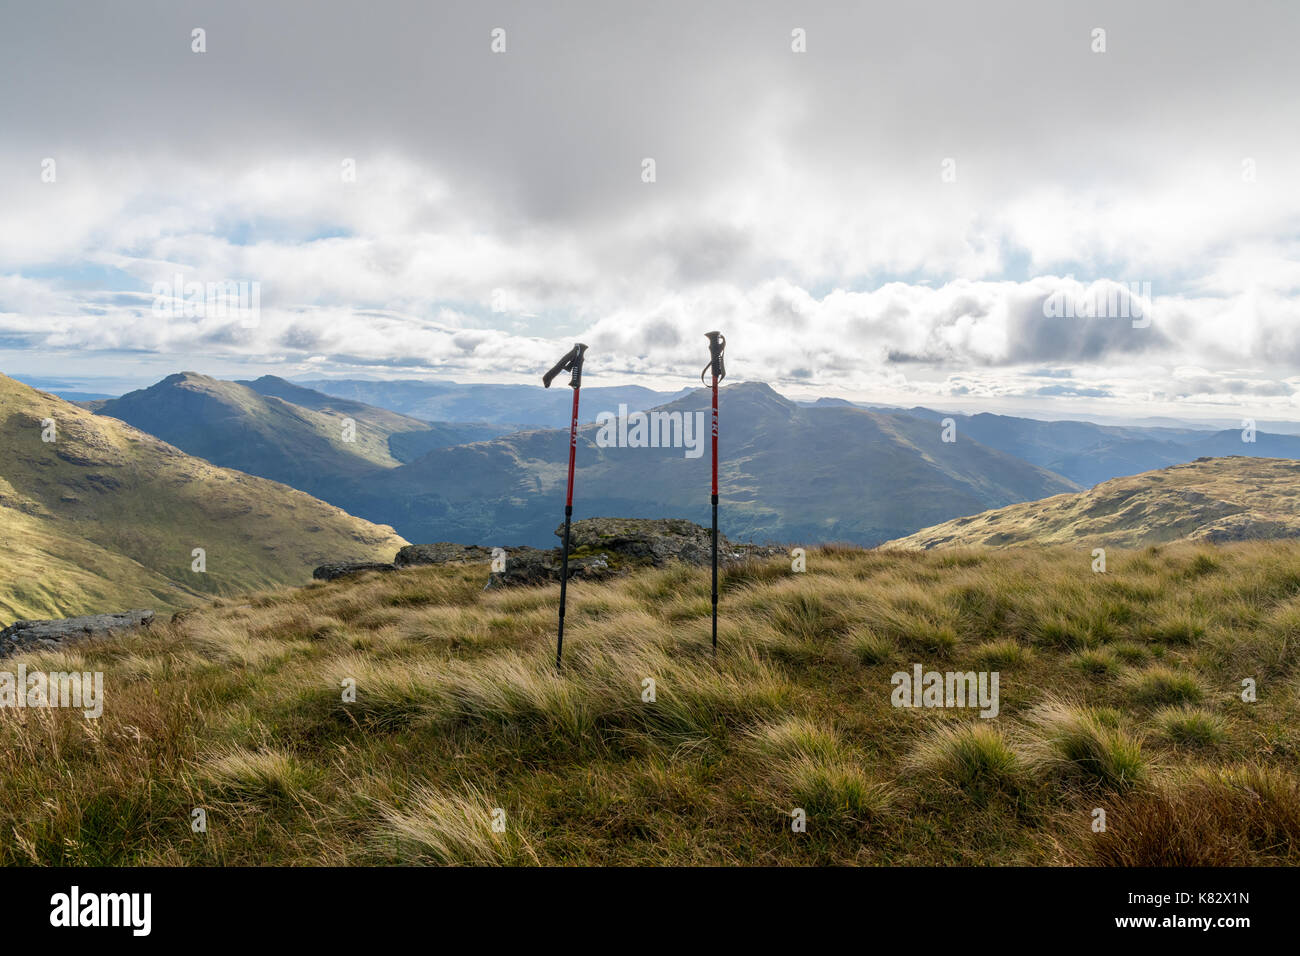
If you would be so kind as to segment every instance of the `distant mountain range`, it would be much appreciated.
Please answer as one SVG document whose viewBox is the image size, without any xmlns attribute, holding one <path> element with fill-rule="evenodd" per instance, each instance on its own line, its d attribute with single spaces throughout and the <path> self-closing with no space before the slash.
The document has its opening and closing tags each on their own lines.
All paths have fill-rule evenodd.
<svg viewBox="0 0 1300 956">
<path fill-rule="evenodd" d="M 937 423 L 948 417 L 955 421 L 958 439 L 968 438 L 1058 474 L 1082 486 L 1208 456 L 1243 454 L 1265 457 L 1300 457 L 1300 438 L 1291 433 L 1300 426 L 1290 422 L 1264 423 L 1271 432 L 1257 431 L 1254 443 L 1243 442 L 1241 428 L 1196 427 L 1190 424 L 1103 425 L 1084 421 L 1050 421 L 987 413 L 966 415 L 919 407 L 906 408 L 866 405 L 834 397 L 795 403 L 812 408 L 855 407 L 890 416 L 904 415 Z M 458 385 L 451 382 L 320 380 L 304 383 L 320 391 L 359 400 L 421 418 L 448 421 L 527 422 L 536 427 L 564 428 L 568 426 L 569 402 L 568 391 L 518 385 Z M 593 421 L 597 409 L 616 409 L 621 402 L 634 412 L 665 404 L 692 392 L 690 388 L 670 394 L 634 386 L 623 388 L 583 388 L 583 422 Z"/>
<path fill-rule="evenodd" d="M 854 407 L 805 407 L 787 400 L 763 383 L 727 385 L 721 391 L 722 521 L 731 538 L 801 542 L 841 540 L 872 544 L 930 522 L 932 516 L 952 516 L 1078 488 L 1068 480 L 971 440 L 945 444 L 938 428 L 914 417 L 882 415 Z M 408 538 L 510 544 L 549 544 L 561 514 L 568 440 L 567 429 L 527 431 L 467 446 L 439 449 L 352 489 L 344 506 L 355 513 L 395 525 Z M 681 517 L 704 522 L 709 511 L 708 390 L 699 389 L 655 410 L 665 415 L 687 415 L 703 423 L 701 456 L 688 458 L 684 448 L 601 447 L 598 424 L 580 428 L 575 510 L 582 516 Z"/>
<path fill-rule="evenodd" d="M 548 389 L 535 385 L 466 384 L 412 380 L 383 381 L 320 379 L 301 381 L 301 385 L 325 394 L 363 402 L 429 421 L 513 424 L 512 431 L 528 428 L 569 428 L 572 396 L 565 379 Z M 684 388 L 675 392 L 657 391 L 639 386 L 614 386 L 584 385 L 582 392 L 583 421 L 593 421 L 597 409 L 616 410 L 623 403 L 632 411 L 642 411 L 664 404 L 689 393 L 692 389 Z"/>
<path fill-rule="evenodd" d="M 272 376 L 236 383 L 185 372 L 118 399 L 87 404 L 99 413 L 122 419 L 212 463 L 285 482 L 370 521 L 391 525 L 408 540 L 550 545 L 562 495 L 571 389 L 409 382 L 331 382 L 326 385 L 429 414 L 472 415 L 497 421 L 426 421 L 393 407 L 379 408 L 356 397 L 332 395 Z M 1261 434 L 1249 445 L 1240 432 L 1041 421 L 997 415 L 950 415 L 930 409 L 866 408 L 838 399 L 793 403 L 763 384 L 747 383 L 722 389 L 723 514 L 726 533 L 737 539 L 796 541 L 843 540 L 870 546 L 958 516 L 1083 488 L 1102 480 L 1208 456 L 1238 452 L 1300 458 L 1300 437 Z M 695 389 L 657 406 L 648 405 L 663 393 L 631 388 L 583 388 L 577 482 L 580 515 L 707 518 L 708 457 L 686 458 L 682 449 L 600 447 L 595 418 L 653 407 L 664 414 L 707 413 L 707 390 Z M 558 427 L 512 430 L 519 418 L 559 419 Z M 345 420 L 356 426 L 350 442 L 343 434 Z M 944 418 L 954 425 L 945 441 Z"/>
<path fill-rule="evenodd" d="M 1130 475 L 1204 457 L 1240 456 L 1300 458 L 1300 437 L 1256 432 L 1252 443 L 1243 440 L 1243 429 L 1210 430 L 1193 428 L 1109 426 L 1077 421 L 1044 421 L 992 414 L 964 415 L 944 413 L 921 407 L 906 410 L 905 414 L 936 422 L 949 417 L 955 421 L 957 436 L 966 436 L 1069 478 L 1086 487 L 1122 475 Z"/>
<path fill-rule="evenodd" d="M 357 560 L 389 560 L 404 541 L 389 528 L 379 527 L 285 485 L 221 467 L 186 454 L 150 434 L 0 375 L 0 600 L 0 619 L 55 617 L 140 607 L 173 608 L 194 603 L 205 595 L 234 594 L 309 580 L 315 565 L 347 555 Z M 203 551 L 204 572 L 194 571 L 195 548 Z"/>
<path fill-rule="evenodd" d="M 1061 495 L 951 520 L 888 543 L 889 548 L 921 548 L 1039 544 L 1064 544 L 1087 549 L 1095 547 L 1133 548 L 1185 539 L 1217 542 L 1300 537 L 1300 462 L 1287 459 L 1228 457 L 1203 459 L 1129 477 L 1113 479 L 1082 493 Z"/>
<path fill-rule="evenodd" d="M 305 581 L 315 564 L 344 560 L 388 560 L 406 540 L 549 546 L 561 518 L 568 439 L 567 427 L 514 430 L 509 422 L 433 422 L 271 377 L 237 383 L 181 372 L 121 398 L 74 404 L 0 376 L 0 411 L 7 425 L 0 446 L 0 616 L 48 616 L 145 606 L 178 607 L 202 597 Z M 794 403 L 761 383 L 740 383 L 721 389 L 722 530 L 733 539 L 804 544 L 834 541 L 914 547 L 1030 542 L 1101 542 L 1119 547 L 1186 537 L 1275 537 L 1295 534 L 1300 438 L 1261 434 L 1248 444 L 1239 432 L 1040 421 L 993 415 L 949 416 L 929 409 L 873 410 L 840 401 Z M 609 420 L 644 405 L 650 390 L 584 389 L 575 495 L 576 515 L 708 519 L 708 390 L 696 389 L 651 409 L 680 440 L 665 447 L 636 447 L 634 424 Z M 547 402 L 560 398 L 567 423 L 570 389 L 539 392 Z M 207 572 L 191 571 L 192 549 L 205 549 Z M 460 411 L 504 415 L 478 399 Z M 1220 457 L 1243 449 L 1283 460 Z M 1144 469 L 1136 478 L 1113 478 L 1115 469 Z M 44 443 L 40 432 L 52 421 L 58 436 Z M 1100 475 L 1108 479 L 1087 492 L 1080 485 Z M 527 416 L 551 414 L 535 401 Z"/>
</svg>

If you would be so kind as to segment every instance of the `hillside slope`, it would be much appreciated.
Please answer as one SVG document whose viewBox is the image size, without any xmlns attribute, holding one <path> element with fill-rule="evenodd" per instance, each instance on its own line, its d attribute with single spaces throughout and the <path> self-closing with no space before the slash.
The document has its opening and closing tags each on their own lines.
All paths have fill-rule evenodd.
<svg viewBox="0 0 1300 956">
<path fill-rule="evenodd" d="M 347 557 L 388 560 L 405 542 L 388 528 L 379 527 L 284 485 L 211 465 L 115 419 L 97 415 L 0 374 L 0 618 L 56 617 L 137 607 L 176 607 L 191 603 L 201 593 L 227 594 L 309 580 L 312 568 L 323 561 Z M 206 551 L 206 574 L 191 571 L 195 547 Z M 53 443 L 41 440 L 46 421 L 54 422 Z"/>
<path fill-rule="evenodd" d="M 1216 541 L 1300 537 L 1300 460 L 1230 457 L 1205 459 L 1105 482 L 1083 493 L 1061 495 L 951 520 L 887 543 L 884 547 L 925 549 L 944 546 L 998 546 L 1033 543 L 1123 547 L 1136 547 L 1182 539 Z"/>
<path fill-rule="evenodd" d="M 1078 488 L 1066 479 L 970 440 L 943 443 L 940 428 L 910 416 L 886 416 L 847 406 L 801 407 L 759 382 L 726 386 L 721 392 L 721 522 L 730 538 L 806 542 L 843 540 L 870 545 L 949 517 Z M 568 445 L 567 429 L 521 432 L 490 441 L 434 451 L 413 462 L 352 486 L 337 501 L 351 512 L 394 526 L 410 539 L 549 546 L 562 508 Z M 702 523 L 708 520 L 709 461 L 708 390 L 698 390 L 656 410 L 700 419 L 700 456 L 689 459 L 684 448 L 600 447 L 598 425 L 581 426 L 578 441 L 575 511 L 578 516 L 682 517 Z M 584 418 L 618 410 L 584 403 Z"/>
<path fill-rule="evenodd" d="M 557 586 L 483 591 L 488 565 L 419 567 L 218 603 L 114 641 L 25 656 L 29 669 L 104 671 L 109 704 L 91 736 L 79 711 L 62 708 L 0 728 L 0 865 L 330 865 L 361 864 L 728 865 L 1211 865 L 1300 863 L 1300 701 L 1294 691 L 1300 671 L 1300 541 L 1173 545 L 1156 553 L 1114 553 L 1107 575 L 1082 572 L 1076 548 L 886 553 L 845 548 L 809 549 L 805 573 L 793 573 L 788 558 L 724 568 L 718 655 L 710 654 L 709 569 L 674 567 L 569 587 L 564 670 L 554 669 Z M 924 671 L 999 673 L 998 710 L 895 706 L 896 678 Z M 193 807 L 209 807 L 209 831 L 196 835 L 188 824 Z M 1243 674 L 1258 681 L 1258 700 L 1241 700 Z M 1107 812 L 1105 833 L 1091 831 L 1096 806 Z M 343 679 L 355 680 L 355 701 L 340 694 Z M 505 832 L 492 832 L 496 809 L 504 810 Z M 795 808 L 805 813 L 805 831 L 791 828 Z"/>
</svg>

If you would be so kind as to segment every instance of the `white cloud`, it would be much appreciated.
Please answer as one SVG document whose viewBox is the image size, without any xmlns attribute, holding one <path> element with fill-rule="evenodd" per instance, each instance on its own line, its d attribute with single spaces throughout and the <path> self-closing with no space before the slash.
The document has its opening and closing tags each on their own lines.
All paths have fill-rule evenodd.
<svg viewBox="0 0 1300 956">
<path fill-rule="evenodd" d="M 980 8 L 803 11 L 810 52 L 791 55 L 786 5 L 666 5 L 615 12 L 600 4 L 555 10 L 508 3 L 491 14 L 510 26 L 510 53 L 487 53 L 488 14 L 472 6 L 383 3 L 362 23 L 341 4 L 224 9 L 170 3 L 151 16 L 107 15 L 74 36 L 63 29 L 68 10 L 54 3 L 0 13 L 0 82 L 23 93 L 0 102 L 0 337 L 37 358 L 119 351 L 342 372 L 406 367 L 488 379 L 531 376 L 572 339 L 589 341 L 592 372 L 690 383 L 709 327 L 727 332 L 733 375 L 900 398 L 1021 395 L 1067 408 L 1084 401 L 1289 403 L 1300 338 L 1296 299 L 1300 180 L 1290 176 L 1300 145 L 1293 118 L 1300 68 L 1288 47 L 1298 15 L 1280 5 L 1232 19 L 1174 4 L 1098 5 L 1086 18 L 1068 5 L 1012 4 L 999 15 Z M 154 317 L 147 291 L 178 271 L 198 281 L 248 280 L 262 283 L 260 327 Z M 1118 319 L 1062 320 L 1041 314 L 1045 295 L 1096 288 L 1099 280 L 1152 283 L 1156 320 L 1144 331 Z M 179 27 L 201 12 L 209 21 L 210 54 L 192 55 Z M 1112 51 L 1097 57 L 1086 48 L 1094 18 L 1107 23 Z M 58 159 L 58 182 L 39 181 L 42 156 Z M 642 157 L 656 157 L 658 182 L 640 182 Z M 1070 373 L 1054 385 L 1034 371 L 1048 364 Z M 60 82 L 34 82 L 52 55 Z M 956 159 L 957 181 L 941 181 L 943 158 Z M 356 182 L 340 175 L 346 158 L 355 159 Z M 1243 158 L 1255 163 L 1256 180 L 1242 179 Z"/>
</svg>

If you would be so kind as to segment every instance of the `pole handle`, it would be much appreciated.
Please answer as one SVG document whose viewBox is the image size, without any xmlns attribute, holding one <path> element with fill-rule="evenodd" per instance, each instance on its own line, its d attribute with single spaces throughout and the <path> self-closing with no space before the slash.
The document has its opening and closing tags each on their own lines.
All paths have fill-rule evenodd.
<svg viewBox="0 0 1300 956">
<path fill-rule="evenodd" d="M 726 375 L 723 357 L 726 344 L 725 337 L 719 330 L 705 333 L 709 340 L 710 361 L 701 372 L 701 379 L 704 384 L 709 384 L 704 378 L 711 371 L 719 383 Z"/>
<path fill-rule="evenodd" d="M 549 388 L 553 380 L 563 371 L 573 371 L 569 385 L 575 389 L 580 387 L 584 354 L 588 346 L 578 342 L 575 346 L 551 368 L 543 377 L 543 386 Z"/>
</svg>

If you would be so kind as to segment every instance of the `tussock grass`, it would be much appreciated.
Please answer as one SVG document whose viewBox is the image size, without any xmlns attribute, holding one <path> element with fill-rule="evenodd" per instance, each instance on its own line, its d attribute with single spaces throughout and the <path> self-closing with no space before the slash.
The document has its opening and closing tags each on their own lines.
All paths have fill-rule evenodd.
<svg viewBox="0 0 1300 956">
<path fill-rule="evenodd" d="M 1119 657 L 1114 650 L 1107 648 L 1095 648 L 1078 652 L 1070 657 L 1070 662 L 1092 678 L 1107 678 L 1115 676 L 1121 671 L 1122 667 Z"/>
<path fill-rule="evenodd" d="M 1061 699 L 1049 698 L 1029 715 L 1037 737 L 1037 751 L 1034 761 L 1039 767 L 1084 784 L 1120 789 L 1130 788 L 1142 782 L 1147 775 L 1146 762 L 1141 751 L 1141 740 L 1117 727 L 1114 713 L 1071 704 Z"/>
<path fill-rule="evenodd" d="M 1127 675 L 1123 681 L 1124 687 L 1137 703 L 1149 705 L 1163 705 L 1198 702 L 1204 695 L 1204 690 L 1194 675 L 1162 666 L 1154 666 L 1143 671 Z"/>
<path fill-rule="evenodd" d="M 1074 547 L 923 553 L 811 548 L 805 574 L 780 557 L 726 568 L 717 659 L 709 651 L 708 568 L 645 569 L 605 583 L 571 586 L 563 670 L 553 668 L 557 587 L 483 592 L 483 569 L 430 566 L 224 600 L 123 638 L 25 657 L 29 668 L 105 672 L 104 717 L 88 722 L 77 711 L 0 710 L 0 864 L 654 864 L 1039 863 L 1207 862 L 1292 863 L 1300 696 L 1294 693 L 1300 637 L 1300 540 L 1223 546 L 1171 545 L 1135 554 L 1111 550 L 1106 575 L 1091 573 L 1088 554 Z M 1000 670 L 1001 706 L 996 721 L 891 706 L 891 676 L 920 663 L 926 670 Z M 1234 695 L 1244 675 L 1260 679 L 1260 700 L 1247 705 Z M 1083 808 L 1106 806 L 1108 833 L 1091 834 Z M 209 832 L 195 835 L 188 826 L 193 808 L 209 810 Z M 793 809 L 807 812 L 807 833 L 790 831 Z M 493 809 L 505 810 L 505 832 L 492 831 Z M 343 700 L 344 680 L 355 682 L 356 701 Z"/>
<path fill-rule="evenodd" d="M 872 780 L 862 768 L 853 763 L 821 760 L 801 755 L 782 766 L 778 775 L 788 791 L 792 802 L 811 816 L 828 818 L 836 822 L 847 820 L 866 822 L 880 819 L 888 813 L 894 798 L 893 788 L 883 782 Z"/>
<path fill-rule="evenodd" d="M 1019 789 L 1025 781 L 1026 770 L 1024 762 L 998 727 L 985 722 L 940 726 L 921 742 L 909 757 L 907 766 L 962 790 L 979 792 L 990 790 L 1013 792 Z"/>
<path fill-rule="evenodd" d="M 1135 793 L 1108 811 L 1106 832 L 1077 842 L 1073 856 L 1084 864 L 1135 867 L 1164 866 L 1231 866 L 1247 864 L 1289 864 L 1300 863 L 1300 785 L 1294 776 L 1270 767 L 1232 765 L 1219 768 L 1198 767 L 1185 771 L 1152 791 Z"/>
<path fill-rule="evenodd" d="M 842 754 L 842 745 L 837 735 L 804 717 L 789 717 L 775 721 L 763 723 L 753 728 L 748 735 L 751 747 L 760 754 L 769 757 L 788 759 L 805 756 L 817 760 L 828 761 L 838 759 Z"/>
<path fill-rule="evenodd" d="M 861 630 L 849 636 L 844 644 L 851 655 L 864 665 L 874 665 L 901 659 L 901 651 L 896 641 L 880 633 L 869 630 Z"/>
<path fill-rule="evenodd" d="M 1188 748 L 1211 749 L 1226 742 L 1228 735 L 1228 721 L 1220 715 L 1205 709 L 1184 706 L 1165 708 L 1153 715 L 1153 723 L 1160 733 L 1176 745 Z"/>
<path fill-rule="evenodd" d="M 507 865 L 537 862 L 536 854 L 504 808 L 495 807 L 483 793 L 468 786 L 460 794 L 422 788 L 414 792 L 407 808 L 383 807 L 383 821 L 374 834 L 375 851 L 379 856 L 409 862 L 448 865 Z M 503 829 L 493 830 L 494 813 Z"/>
<path fill-rule="evenodd" d="M 237 747 L 204 760 L 200 773 L 216 792 L 229 795 L 236 799 L 257 801 L 282 799 L 299 801 L 308 790 L 314 775 L 311 769 L 300 762 L 293 755 L 277 750 L 253 750 Z"/>
<path fill-rule="evenodd" d="M 1034 657 L 1034 652 L 1012 640 L 1000 640 L 987 642 L 976 647 L 972 653 L 972 660 L 977 664 L 990 668 L 1006 667 L 1026 663 Z"/>
</svg>

